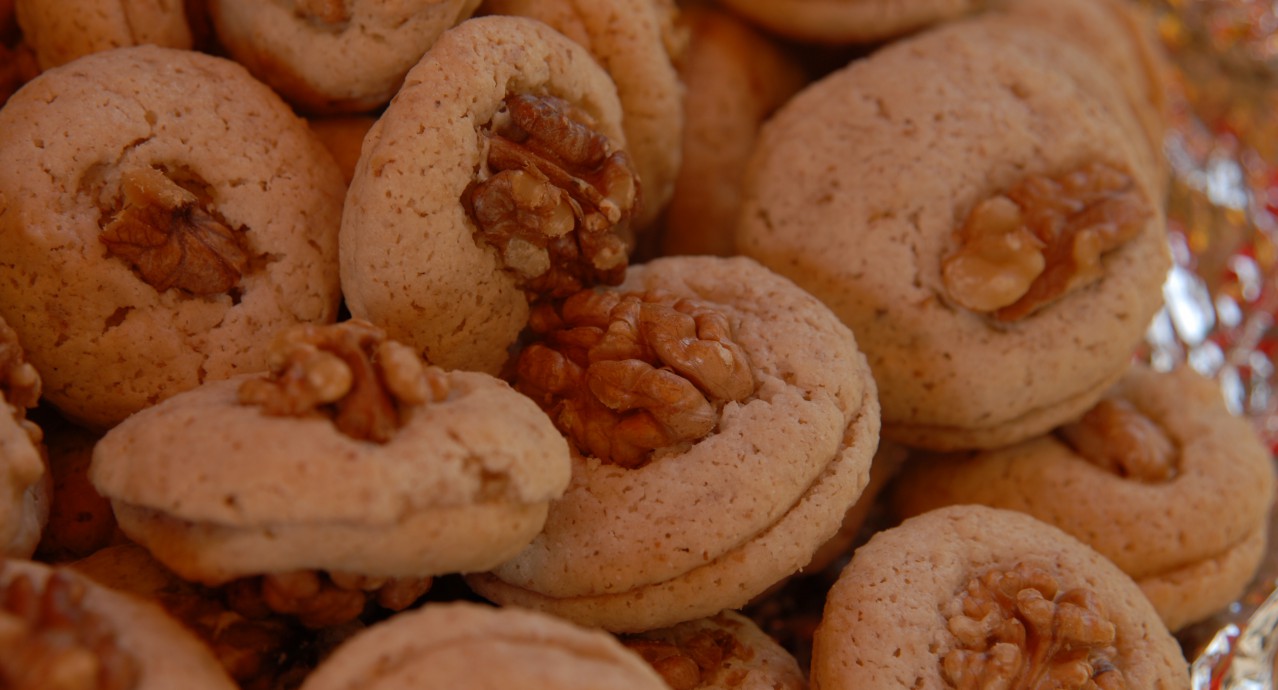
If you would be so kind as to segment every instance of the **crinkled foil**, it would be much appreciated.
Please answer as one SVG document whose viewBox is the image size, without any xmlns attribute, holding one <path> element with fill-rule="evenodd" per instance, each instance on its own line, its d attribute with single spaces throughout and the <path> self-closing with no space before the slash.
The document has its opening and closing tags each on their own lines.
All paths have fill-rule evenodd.
<svg viewBox="0 0 1278 690">
<path fill-rule="evenodd" d="M 1158 29 L 1173 64 L 1170 92 L 1173 115 L 1165 146 L 1172 178 L 1168 206 L 1168 227 L 1176 264 L 1164 288 L 1166 306 L 1153 323 L 1147 337 L 1149 360 L 1162 369 L 1182 361 L 1219 382 L 1229 408 L 1250 419 L 1272 450 L 1278 450 L 1278 397 L 1274 388 L 1278 335 L 1278 102 L 1278 4 L 1253 0 L 1146 0 L 1158 16 Z M 1224 612 L 1178 635 L 1192 664 L 1193 689 L 1256 690 L 1273 688 L 1275 648 L 1278 644 L 1278 555 L 1271 539 L 1264 564 L 1248 592 Z M 1278 519 L 1271 515 L 1270 535 L 1278 534 Z"/>
</svg>

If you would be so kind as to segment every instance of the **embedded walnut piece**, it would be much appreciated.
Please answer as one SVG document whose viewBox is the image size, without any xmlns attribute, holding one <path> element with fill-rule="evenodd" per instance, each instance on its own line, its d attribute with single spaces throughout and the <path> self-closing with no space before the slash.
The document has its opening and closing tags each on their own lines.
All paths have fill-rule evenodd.
<svg viewBox="0 0 1278 690">
<path fill-rule="evenodd" d="M 341 432 L 353 438 L 381 443 L 389 441 L 401 424 L 405 408 L 443 400 L 449 393 L 445 374 L 437 367 L 426 366 L 413 350 L 397 342 L 387 340 L 385 332 L 366 321 L 354 319 L 333 325 L 302 325 L 284 332 L 277 338 L 268 355 L 270 374 L 243 382 L 237 393 L 242 404 L 261 406 L 266 414 L 276 416 L 329 416 Z"/>
<path fill-rule="evenodd" d="M 43 433 L 39 426 L 26 419 L 26 410 L 35 407 L 39 402 L 42 382 L 35 368 L 26 362 L 16 332 L 0 319 L 0 401 L 7 403 L 15 418 L 34 443 L 40 443 L 43 438 Z"/>
<path fill-rule="evenodd" d="M 589 118 L 558 97 L 518 94 L 506 97 L 503 110 L 494 117 L 491 129 L 482 133 L 487 147 L 486 168 L 463 195 L 463 203 L 478 229 L 477 237 L 497 249 L 506 267 L 516 274 L 530 293 L 558 298 L 597 284 L 617 285 L 623 278 L 634 239 L 630 224 L 639 204 L 639 182 L 626 152 L 613 150 L 609 139 L 591 128 Z"/>
<path fill-rule="evenodd" d="M 548 302 L 535 306 L 529 323 L 538 340 L 522 351 L 516 366 L 515 387 L 538 402 L 579 451 L 623 467 L 637 467 L 647 462 L 652 451 L 705 437 L 715 429 L 723 405 L 729 401 L 741 401 L 753 394 L 755 386 L 748 357 L 734 341 L 728 318 L 706 305 L 689 299 L 676 299 L 657 293 L 616 293 L 585 290 L 566 299 L 558 309 Z"/>
<path fill-rule="evenodd" d="M 236 611 L 247 617 L 260 619 L 269 611 L 294 616 L 303 626 L 314 629 L 335 627 L 353 621 L 362 614 L 369 599 L 374 597 L 380 607 L 399 612 L 411 605 L 430 589 L 432 578 L 376 578 L 364 576 L 303 570 L 286 573 L 270 574 L 233 583 L 227 598 Z"/>
<path fill-rule="evenodd" d="M 1148 482 L 1168 481 L 1176 475 L 1176 447 L 1158 425 L 1140 412 L 1129 402 L 1120 398 L 1108 398 L 1102 400 L 1077 421 L 1059 428 L 1058 432 L 1078 454 L 1099 467 L 1123 477 Z"/>
<path fill-rule="evenodd" d="M 82 606 L 85 591 L 82 584 L 67 574 L 55 570 L 39 589 L 27 575 L 18 575 L 0 590 L 0 687 L 10 690 L 125 690 L 136 687 L 140 673 L 137 660 L 118 646 L 115 632 L 108 623 Z"/>
<path fill-rule="evenodd" d="M 945 680 L 956 690 L 999 688 L 1010 690 L 1117 690 L 1127 688 L 1121 671 L 1114 665 L 1116 629 L 1093 593 L 1081 588 L 1061 593 L 1055 579 L 1042 569 L 1020 563 L 1010 571 L 992 571 L 970 581 L 958 602 L 958 610 L 948 618 L 948 628 L 955 638 L 956 648 L 943 655 L 940 666 Z"/>
<path fill-rule="evenodd" d="M 344 0 L 294 0 L 294 11 L 299 16 L 327 28 L 340 28 L 348 23 L 352 18 Z"/>
<path fill-rule="evenodd" d="M 225 294 L 234 288 L 248 269 L 249 259 L 242 231 L 229 228 L 202 208 L 198 197 L 155 168 L 144 167 L 128 170 L 122 174 L 121 185 L 125 199 L 123 207 L 114 219 L 104 227 L 99 237 L 111 254 L 128 262 L 149 285 L 162 292 L 172 288 L 178 288 L 196 295 Z"/>
<path fill-rule="evenodd" d="M 999 321 L 1016 321 L 1074 290 L 1101 278 L 1101 256 L 1137 236 L 1153 211 L 1127 173 L 1101 163 L 1091 163 L 1058 177 L 1028 176 L 1007 192 L 978 203 L 957 232 L 958 249 L 942 261 L 942 281 L 951 299 L 965 308 L 992 315 Z"/>
<path fill-rule="evenodd" d="M 672 690 L 692 690 L 702 686 L 706 679 L 718 671 L 727 658 L 740 655 L 740 644 L 730 633 L 721 630 L 700 632 L 678 644 L 661 640 L 633 637 L 621 639 L 624 645 L 638 654 L 661 675 Z"/>
</svg>

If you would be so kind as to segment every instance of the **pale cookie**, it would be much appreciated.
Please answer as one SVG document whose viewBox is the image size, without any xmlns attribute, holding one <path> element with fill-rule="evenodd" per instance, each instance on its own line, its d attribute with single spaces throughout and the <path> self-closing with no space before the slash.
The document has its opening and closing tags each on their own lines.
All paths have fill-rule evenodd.
<svg viewBox="0 0 1278 690">
<path fill-rule="evenodd" d="M 544 614 L 512 608 L 499 609 L 472 603 L 430 604 L 373 626 L 341 646 L 307 678 L 300 690 L 452 690 L 456 688 L 519 688 L 523 690 L 662 690 L 666 688 L 660 677 L 637 656 L 604 632 L 585 629 Z"/>
<path fill-rule="evenodd" d="M 1115 94 L 1117 86 L 1094 77 L 1081 82 L 1075 74 L 1103 74 L 1103 68 L 1070 44 L 1003 16 L 959 22 L 889 46 L 806 88 L 766 125 L 747 174 L 745 201 L 737 237 L 739 251 L 790 277 L 822 300 L 853 329 L 880 386 L 884 437 L 908 445 L 942 449 L 998 447 L 1044 432 L 1090 407 L 1123 372 L 1161 300 L 1161 286 L 1170 263 L 1165 236 L 1160 180 L 1130 109 Z"/>
<path fill-rule="evenodd" d="M 0 621 L 6 630 L 0 658 L 0 685 L 17 690 L 93 687 L 145 690 L 233 690 L 237 688 L 202 643 L 155 604 L 111 590 L 67 569 L 54 569 L 34 562 L 0 559 Z"/>
<path fill-rule="evenodd" d="M 34 552 L 49 514 L 50 483 L 42 441 L 44 436 L 41 428 L 27 418 L 27 411 L 38 404 L 41 393 L 41 379 L 34 367 L 26 361 L 16 334 L 0 317 L 0 559 L 6 556 L 26 558 Z"/>
<path fill-rule="evenodd" d="M 466 578 L 481 595 L 502 603 L 541 609 L 580 623 L 621 632 L 650 630 L 736 608 L 807 564 L 818 547 L 833 535 L 867 481 L 871 457 L 879 439 L 876 388 L 852 335 L 823 305 L 789 281 L 744 258 L 672 257 L 633 267 L 620 288 L 583 292 L 558 305 L 544 305 L 533 319 L 534 342 L 520 353 L 514 385 L 546 408 L 575 447 L 573 482 L 564 497 L 553 504 L 545 529 L 526 550 L 489 573 Z"/>
<path fill-rule="evenodd" d="M 302 327 L 280 335 L 272 351 L 272 372 L 207 384 L 143 411 L 111 430 L 95 447 L 90 479 L 111 501 L 121 529 L 185 579 L 212 585 L 265 574 L 263 597 L 298 600 L 287 610 L 316 628 L 345 620 L 293 593 L 315 584 L 321 570 L 334 586 L 361 595 L 345 612 L 362 610 L 362 589 L 382 595 L 387 578 L 420 582 L 435 575 L 488 569 L 517 553 L 542 529 L 550 502 L 564 491 L 570 472 L 567 444 L 536 405 L 489 375 L 426 367 L 409 348 L 392 341 L 365 322 L 350 321 L 326 327 Z"/>
<path fill-rule="evenodd" d="M 989 0 L 718 0 L 725 6 L 770 31 L 804 42 L 832 44 L 870 43 L 892 38 L 983 9 Z"/>
<path fill-rule="evenodd" d="M 879 689 L 942 690 L 982 687 L 1127 688 L 1147 690 L 1189 690 L 1188 666 L 1178 645 L 1133 581 L 1097 552 L 1055 528 L 1023 514 L 977 506 L 953 506 L 928 513 L 878 534 L 857 552 L 828 594 L 822 620 L 814 636 L 811 683 L 823 690 Z"/>
<path fill-rule="evenodd" d="M 470 17 L 480 0 L 299 0 L 292 2 L 249 0 L 208 0 L 208 10 L 218 37 L 231 57 L 302 110 L 314 113 L 354 113 L 374 110 L 389 101 L 401 85 L 405 75 L 444 31 Z"/>
<path fill-rule="evenodd" d="M 40 69 L 45 70 L 65 64 L 85 55 L 115 48 L 142 45 L 153 45 L 185 50 L 192 49 L 192 35 L 187 22 L 183 0 L 15 0 L 16 17 L 26 43 L 33 47 Z"/>
<path fill-rule="evenodd" d="M 660 673 L 672 690 L 806 690 L 807 684 L 804 674 L 793 656 L 765 633 L 750 619 L 734 611 L 724 611 L 712 617 L 685 622 L 672 627 L 624 637 L 622 641 L 624 645 L 641 656 Z"/>
<path fill-rule="evenodd" d="M 1045 435 L 1006 448 L 962 455 L 918 455 L 912 458 L 893 488 L 892 505 L 899 516 L 911 516 L 949 504 L 972 503 L 1026 512 L 1063 530 L 1105 555 L 1148 592 L 1165 624 L 1173 631 L 1214 614 L 1238 598 L 1254 575 L 1262 557 L 1274 487 L 1272 459 L 1248 422 L 1229 413 L 1215 383 L 1184 367 L 1167 374 L 1136 366 L 1084 416 Z"/>
<path fill-rule="evenodd" d="M 266 369 L 266 334 L 295 323 L 332 321 L 338 306 L 337 234 L 344 183 L 331 155 L 280 99 L 233 62 L 189 51 L 143 46 L 91 54 L 33 80 L 0 111 L 0 242 L 0 313 L 17 332 L 45 383 L 45 398 L 74 420 L 105 429 L 136 411 L 203 382 Z"/>
<path fill-rule="evenodd" d="M 523 16 L 543 21 L 586 48 L 615 82 L 622 109 L 625 138 L 642 186 L 642 204 L 636 215 L 636 228 L 644 229 L 651 225 L 670 201 L 680 164 L 684 113 L 681 106 L 682 86 L 673 64 L 671 49 L 678 47 L 669 36 L 674 8 L 652 0 L 484 0 L 480 13 Z"/>
<path fill-rule="evenodd" d="M 726 256 L 736 254 L 734 233 L 741 202 L 741 185 L 745 167 L 763 122 L 808 81 L 799 63 L 770 39 L 728 13 L 707 7 L 685 9 L 682 16 L 691 37 L 677 68 L 684 83 L 682 161 L 665 219 L 662 247 L 664 254 L 710 254 Z"/>
<path fill-rule="evenodd" d="M 341 278 L 346 302 L 353 315 L 376 323 L 439 366 L 497 373 L 528 318 L 530 301 L 543 294 L 562 296 L 599 282 L 615 284 L 621 281 L 634 240 L 629 228 L 638 189 L 624 149 L 620 107 L 612 81 L 583 48 L 538 21 L 512 17 L 484 17 L 467 21 L 445 34 L 408 76 L 404 87 L 368 134 L 346 200 L 341 227 Z"/>
</svg>

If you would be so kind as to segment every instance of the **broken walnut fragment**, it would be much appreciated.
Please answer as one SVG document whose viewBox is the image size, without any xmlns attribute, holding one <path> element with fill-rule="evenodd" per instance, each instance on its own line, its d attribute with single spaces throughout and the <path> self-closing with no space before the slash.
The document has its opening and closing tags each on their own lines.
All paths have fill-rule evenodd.
<svg viewBox="0 0 1278 690">
<path fill-rule="evenodd" d="M 957 646 L 941 658 L 942 675 L 955 690 L 1002 688 L 1009 690 L 1119 690 L 1127 687 L 1123 675 L 1114 662 L 1116 630 L 1094 593 L 1080 587 L 1061 593 L 1054 577 L 1040 568 L 1020 563 L 1008 571 L 993 570 L 971 580 L 960 596 L 959 610 L 947 620 Z"/>
<path fill-rule="evenodd" d="M 622 644 L 639 655 L 660 674 L 672 690 L 695 690 L 705 685 L 707 679 L 717 672 L 727 658 L 742 653 L 741 644 L 726 630 L 704 630 L 678 644 L 669 641 L 639 637 L 621 638 Z"/>
<path fill-rule="evenodd" d="M 478 229 L 477 237 L 497 249 L 506 267 L 518 275 L 528 292 L 560 298 L 596 284 L 618 285 L 623 278 L 634 240 L 630 224 L 640 202 L 639 181 L 626 152 L 614 149 L 609 139 L 593 129 L 589 117 L 556 97 L 515 94 L 504 99 L 504 109 L 495 116 L 490 129 L 481 132 L 486 144 L 487 169 L 465 191 L 462 202 Z"/>
<path fill-rule="evenodd" d="M 1097 466 L 1122 477 L 1147 482 L 1170 481 L 1177 473 L 1176 462 L 1178 455 L 1175 445 L 1158 424 L 1143 414 L 1131 403 L 1121 398 L 1105 398 L 1076 421 L 1058 429 L 1058 433 L 1080 455 Z"/>
<path fill-rule="evenodd" d="M 743 349 L 735 343 L 728 319 L 710 306 L 690 299 L 675 299 L 659 293 L 622 293 L 585 290 L 565 299 L 558 308 L 547 302 L 534 307 L 529 326 L 538 340 L 522 351 L 516 366 L 515 387 L 538 402 L 579 451 L 620 466 L 637 467 L 647 462 L 653 450 L 701 439 L 714 431 L 723 405 L 729 401 L 743 401 L 756 389 L 749 360 Z"/>
<path fill-rule="evenodd" d="M 85 593 L 83 584 L 64 573 L 55 570 L 40 587 L 26 574 L 16 576 L 0 589 L 0 687 L 15 690 L 128 690 L 137 686 L 140 674 L 138 661 L 119 646 L 115 632 L 106 621 L 82 605 Z"/>
<path fill-rule="evenodd" d="M 381 443 L 389 441 L 402 422 L 402 412 L 405 408 L 442 400 L 448 396 L 448 384 L 441 369 L 427 366 L 411 348 L 387 339 L 385 332 L 366 321 L 355 319 L 332 325 L 303 325 L 285 331 L 278 337 L 269 354 L 270 374 L 244 381 L 237 393 L 241 404 L 261 406 L 268 416 L 329 416 L 341 432 L 353 438 Z"/>
<path fill-rule="evenodd" d="M 260 618 L 271 612 L 294 616 L 303 626 L 313 629 L 331 628 L 351 622 L 363 613 L 370 599 L 386 610 L 399 611 L 406 609 L 430 589 L 433 577 L 405 578 L 388 578 L 309 570 L 300 570 L 237 580 L 228 587 L 228 599 L 235 610 L 249 619 Z"/>
<path fill-rule="evenodd" d="M 1029 175 L 1006 192 L 978 202 L 956 233 L 958 248 L 943 259 L 941 270 L 944 287 L 953 301 L 972 311 L 992 314 L 995 319 L 1005 322 L 1019 320 L 1070 292 L 1102 277 L 1101 257 L 1137 236 L 1154 212 L 1128 173 L 1102 163 L 1089 163 L 1057 177 Z"/>
<path fill-rule="evenodd" d="M 111 254 L 128 262 L 147 283 L 159 291 L 178 288 L 196 295 L 212 295 L 226 293 L 237 285 L 249 266 L 249 258 L 242 231 L 230 228 L 201 207 L 197 196 L 179 185 L 159 170 L 148 166 L 124 171 L 120 184 L 124 195 L 123 209 L 101 231 L 99 238 Z"/>
<path fill-rule="evenodd" d="M 38 404 L 41 394 L 42 383 L 39 374 L 31 364 L 26 361 L 15 331 L 0 318 L 0 403 L 7 404 L 18 423 L 30 438 L 32 443 L 40 443 L 43 438 L 43 433 L 39 426 L 26 418 L 26 411 Z"/>
</svg>

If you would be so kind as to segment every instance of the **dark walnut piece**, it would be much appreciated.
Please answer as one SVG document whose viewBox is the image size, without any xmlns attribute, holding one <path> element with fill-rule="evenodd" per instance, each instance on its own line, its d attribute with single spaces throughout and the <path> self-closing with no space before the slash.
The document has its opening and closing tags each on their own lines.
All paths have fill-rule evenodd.
<svg viewBox="0 0 1278 690">
<path fill-rule="evenodd" d="M 720 630 L 706 630 L 698 633 L 677 644 L 669 641 L 639 637 L 625 637 L 621 639 L 623 645 L 638 654 L 659 673 L 672 690 L 693 690 L 703 686 L 722 666 L 727 659 L 742 656 L 748 652 L 729 632 Z"/>
<path fill-rule="evenodd" d="M 129 263 L 145 282 L 161 292 L 176 288 L 201 296 L 227 293 L 237 286 L 249 267 L 250 260 L 242 230 L 230 228 L 203 208 L 198 197 L 155 168 L 142 167 L 128 170 L 120 176 L 124 200 L 122 209 L 101 231 L 99 238 L 111 254 Z"/>
<path fill-rule="evenodd" d="M 405 408 L 444 400 L 450 392 L 443 370 L 425 364 L 411 348 L 387 339 L 385 332 L 364 320 L 354 319 L 333 325 L 303 325 L 284 331 L 274 342 L 268 355 L 270 373 L 243 382 L 237 393 L 240 404 L 260 406 L 267 415 L 301 417 L 327 415 L 341 432 L 353 438 L 380 443 L 388 442 L 402 423 L 402 413 Z"/>
<path fill-rule="evenodd" d="M 516 364 L 515 388 L 536 400 L 579 451 L 619 466 L 636 467 L 646 464 L 654 450 L 701 439 L 714 431 L 723 405 L 729 401 L 742 401 L 754 393 L 755 385 L 748 355 L 735 341 L 728 318 L 707 304 L 657 293 L 624 293 L 584 290 L 556 305 L 547 302 L 535 305 L 529 324 L 536 341 L 522 351 Z"/>
<path fill-rule="evenodd" d="M 558 97 L 517 94 L 506 97 L 503 110 L 494 116 L 491 128 L 480 132 L 487 147 L 486 167 L 463 194 L 462 202 L 477 228 L 476 237 L 495 248 L 507 268 L 519 277 L 523 288 L 533 295 L 560 298 L 596 284 L 620 284 L 635 242 L 630 223 L 640 204 L 639 180 L 625 151 L 614 150 L 608 138 L 593 129 L 589 117 Z"/>
<path fill-rule="evenodd" d="M 0 402 L 7 404 L 11 412 L 33 443 L 39 443 L 43 438 L 42 429 L 26 418 L 26 411 L 38 404 L 42 389 L 42 383 L 38 373 L 32 365 L 26 361 L 15 331 L 0 319 Z"/>
<path fill-rule="evenodd" d="M 127 690 L 136 687 L 140 676 L 138 661 L 118 645 L 115 632 L 110 623 L 83 607 L 85 591 L 82 583 L 66 573 L 55 571 L 46 580 L 43 587 L 38 587 L 27 575 L 18 575 L 0 590 L 0 687 L 11 690 Z"/>
<path fill-rule="evenodd" d="M 353 621 L 363 613 L 370 599 L 390 611 L 402 611 L 414 603 L 430 589 L 434 578 L 378 578 L 351 574 L 329 573 L 311 570 L 292 571 L 233 581 L 227 588 L 227 603 L 237 612 L 250 619 L 264 618 L 272 612 L 294 617 L 305 627 L 315 629 L 335 627 Z"/>
<path fill-rule="evenodd" d="M 1006 322 L 1019 320 L 1071 292 L 1102 277 L 1101 257 L 1136 237 L 1154 212 L 1128 173 L 1102 163 L 1090 163 L 1057 177 L 1030 175 L 1003 194 L 979 202 L 956 233 L 958 247 L 942 261 L 942 281 L 950 299 L 969 310 L 991 314 L 996 320 Z"/>
<path fill-rule="evenodd" d="M 1046 570 L 1020 563 L 1008 571 L 991 571 L 971 580 L 960 596 L 958 610 L 948 617 L 948 628 L 957 644 L 941 658 L 941 672 L 947 683 L 957 690 L 979 690 L 996 687 L 1007 690 L 1119 690 L 1128 687 L 1122 673 L 1114 663 L 1116 630 L 1094 593 L 1080 587 L 1061 593 L 1057 582 Z"/>
<path fill-rule="evenodd" d="M 1177 448 L 1160 426 L 1143 414 L 1128 401 L 1120 398 L 1105 398 L 1076 421 L 1058 429 L 1057 434 L 1067 442 L 1078 454 L 1099 467 L 1122 477 L 1147 482 L 1159 482 L 1168 481 L 1177 475 Z"/>
</svg>

